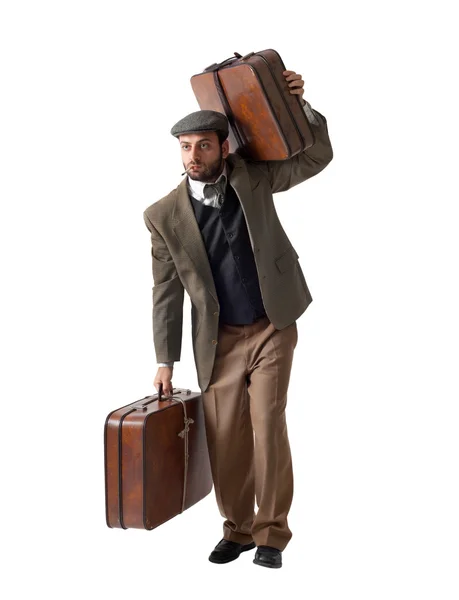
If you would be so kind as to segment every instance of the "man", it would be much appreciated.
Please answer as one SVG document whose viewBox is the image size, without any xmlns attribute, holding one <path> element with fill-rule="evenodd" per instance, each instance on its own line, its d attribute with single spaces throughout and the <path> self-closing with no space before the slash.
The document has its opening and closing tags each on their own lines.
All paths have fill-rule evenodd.
<svg viewBox="0 0 459 600">
<path fill-rule="evenodd" d="M 282 567 L 282 554 L 292 535 L 286 519 L 293 498 L 293 471 L 285 415 L 287 392 L 293 356 L 298 337 L 296 321 L 312 300 L 296 252 L 277 217 L 272 194 L 287 190 L 322 171 L 333 158 L 326 119 L 302 99 L 304 82 L 294 71 L 284 71 L 291 94 L 300 95 L 308 119 L 314 131 L 315 145 L 286 161 L 253 162 L 229 153 L 228 122 L 223 114 L 212 111 L 197 111 L 177 122 L 170 132 L 179 140 L 183 164 L 188 174 L 177 188 L 144 211 L 144 220 L 151 234 L 153 271 L 153 331 L 158 369 L 154 382 L 157 391 L 162 383 L 165 395 L 172 395 L 173 362 L 180 359 L 181 348 L 184 290 L 190 295 L 193 351 L 202 394 L 209 454 L 216 497 L 220 512 L 224 518 L 223 537 L 209 557 L 210 562 L 225 563 L 237 559 L 241 552 L 257 547 L 254 563 L 273 568 Z M 255 498 L 259 512 L 254 513 Z"/>
</svg>

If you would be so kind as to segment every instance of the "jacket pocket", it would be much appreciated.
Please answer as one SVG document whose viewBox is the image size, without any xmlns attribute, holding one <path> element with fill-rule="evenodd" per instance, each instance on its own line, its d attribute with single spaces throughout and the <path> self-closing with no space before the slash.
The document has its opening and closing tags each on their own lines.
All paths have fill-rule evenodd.
<svg viewBox="0 0 459 600">
<path fill-rule="evenodd" d="M 295 264 L 299 257 L 295 249 L 292 246 L 277 258 L 275 260 L 276 265 L 278 269 L 281 273 L 288 271 Z"/>
</svg>

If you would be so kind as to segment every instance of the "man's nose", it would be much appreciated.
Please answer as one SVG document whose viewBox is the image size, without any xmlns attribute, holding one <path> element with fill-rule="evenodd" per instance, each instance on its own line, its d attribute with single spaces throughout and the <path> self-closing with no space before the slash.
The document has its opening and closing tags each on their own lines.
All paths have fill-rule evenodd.
<svg viewBox="0 0 459 600">
<path fill-rule="evenodd" d="M 199 154 L 200 156 L 199 149 L 195 147 L 191 149 L 191 156 L 192 160 L 196 160 L 197 158 L 199 161 Z"/>
</svg>

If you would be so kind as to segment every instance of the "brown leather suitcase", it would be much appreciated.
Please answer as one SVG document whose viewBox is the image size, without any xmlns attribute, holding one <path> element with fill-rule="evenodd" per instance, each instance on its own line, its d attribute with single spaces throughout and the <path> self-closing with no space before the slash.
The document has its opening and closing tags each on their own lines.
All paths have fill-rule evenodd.
<svg viewBox="0 0 459 600">
<path fill-rule="evenodd" d="M 208 495 L 212 489 L 212 479 L 206 438 L 202 394 L 174 387 L 172 396 L 162 396 L 162 384 L 158 394 L 146 397 L 109 413 L 105 421 L 104 436 L 106 520 L 110 528 L 136 528 L 150 530 L 181 513 Z"/>
<path fill-rule="evenodd" d="M 275 50 L 269 49 L 244 56 L 236 53 L 233 58 L 209 66 L 201 73 L 192 76 L 190 81 L 194 93 L 201 109 L 214 110 L 226 114 L 230 124 L 230 132 L 229 136 L 230 152 L 237 152 L 245 158 L 253 160 L 285 160 L 301 152 L 314 144 L 314 133 L 306 117 L 299 95 L 292 94 L 283 74 L 285 66 L 279 54 Z"/>
</svg>

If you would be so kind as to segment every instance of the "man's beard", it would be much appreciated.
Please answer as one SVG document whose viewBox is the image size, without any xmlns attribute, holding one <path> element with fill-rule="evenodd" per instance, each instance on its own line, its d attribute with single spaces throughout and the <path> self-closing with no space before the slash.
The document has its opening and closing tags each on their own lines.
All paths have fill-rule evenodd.
<svg viewBox="0 0 459 600">
<path fill-rule="evenodd" d="M 188 172 L 188 175 L 191 179 L 203 182 L 210 183 L 214 182 L 218 178 L 223 168 L 223 164 L 222 153 L 220 150 L 220 157 L 208 165 L 204 165 L 203 163 L 192 163 L 193 164 L 198 164 L 202 168 L 198 171 L 194 171 L 192 170 Z M 184 168 L 187 168 L 191 166 L 190 162 L 187 166 L 184 163 Z"/>
</svg>

